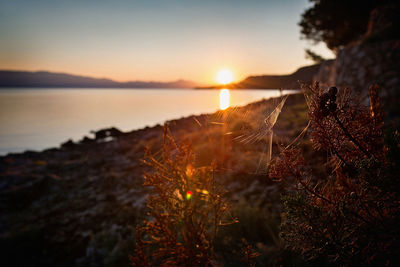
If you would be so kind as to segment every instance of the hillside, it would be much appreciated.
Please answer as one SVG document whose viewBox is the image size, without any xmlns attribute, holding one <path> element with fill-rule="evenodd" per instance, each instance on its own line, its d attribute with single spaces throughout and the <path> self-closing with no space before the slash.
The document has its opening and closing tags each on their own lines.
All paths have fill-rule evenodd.
<svg viewBox="0 0 400 267">
<path fill-rule="evenodd" d="M 295 71 L 294 73 L 285 75 L 266 75 L 250 76 L 241 81 L 237 83 L 230 84 L 225 86 L 220 85 L 216 86 L 212 86 L 206 87 L 211 89 L 222 88 L 222 87 L 232 89 L 292 89 L 296 89 L 300 88 L 300 82 L 308 83 L 312 82 L 313 78 L 318 72 L 320 69 L 321 64 L 316 64 L 314 65 L 302 67 Z M 326 63 L 332 62 L 332 60 L 327 60 Z"/>
<path fill-rule="evenodd" d="M 62 73 L 55 73 L 43 71 L 33 72 L 0 70 L 0 87 L 25 87 L 66 88 L 193 88 L 197 85 L 192 81 L 179 80 L 171 82 L 155 82 L 137 81 L 119 82 L 109 79 L 103 79 L 80 76 Z"/>
<path fill-rule="evenodd" d="M 250 76 L 238 83 L 232 85 L 232 88 L 243 88 L 266 89 L 275 89 L 279 88 L 286 89 L 297 89 L 300 88 L 299 81 L 303 82 L 308 83 L 312 81 L 313 77 L 318 71 L 320 67 L 320 64 L 316 64 L 314 65 L 308 66 L 300 68 L 291 74 L 285 75 L 270 75 Z"/>
</svg>

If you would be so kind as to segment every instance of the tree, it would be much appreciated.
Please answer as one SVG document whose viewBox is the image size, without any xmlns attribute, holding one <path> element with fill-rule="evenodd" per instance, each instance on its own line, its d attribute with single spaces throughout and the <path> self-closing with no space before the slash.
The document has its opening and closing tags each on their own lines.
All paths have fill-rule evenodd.
<svg viewBox="0 0 400 267">
<path fill-rule="evenodd" d="M 370 14 L 373 9 L 380 5 L 392 2 L 387 0 L 367 0 L 363 1 L 351 0 L 309 0 L 315 4 L 303 13 L 299 25 L 301 28 L 301 33 L 303 38 L 311 40 L 317 43 L 322 41 L 326 43 L 327 47 L 333 50 L 343 47 L 363 36 L 367 30 Z"/>
</svg>

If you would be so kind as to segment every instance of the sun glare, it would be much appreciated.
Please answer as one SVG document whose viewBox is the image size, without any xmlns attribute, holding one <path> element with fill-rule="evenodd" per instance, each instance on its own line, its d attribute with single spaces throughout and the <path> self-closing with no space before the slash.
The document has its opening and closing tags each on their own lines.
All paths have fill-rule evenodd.
<svg viewBox="0 0 400 267">
<path fill-rule="evenodd" d="M 230 105 L 230 93 L 228 89 L 222 89 L 220 92 L 220 109 L 223 110 L 227 109 Z"/>
<path fill-rule="evenodd" d="M 217 74 L 216 79 L 218 83 L 223 84 L 227 84 L 232 83 L 232 82 L 234 79 L 233 73 L 230 70 L 226 69 L 221 69 Z"/>
</svg>

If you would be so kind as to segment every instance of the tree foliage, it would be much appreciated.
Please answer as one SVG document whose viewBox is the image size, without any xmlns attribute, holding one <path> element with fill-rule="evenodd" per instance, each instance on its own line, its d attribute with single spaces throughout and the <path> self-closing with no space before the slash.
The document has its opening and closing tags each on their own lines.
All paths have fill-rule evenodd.
<svg viewBox="0 0 400 267">
<path fill-rule="evenodd" d="M 309 49 L 305 49 L 306 58 L 311 60 L 316 63 L 320 63 L 325 60 L 322 56 Z"/>
<path fill-rule="evenodd" d="M 344 46 L 360 38 L 367 31 L 368 23 L 371 11 L 378 6 L 383 4 L 393 2 L 386 0 L 367 0 L 363 1 L 349 0 L 310 0 L 313 4 L 313 6 L 306 10 L 302 15 L 299 25 L 301 28 L 301 33 L 304 38 L 317 42 L 324 41 L 329 49 L 335 50 Z"/>
</svg>

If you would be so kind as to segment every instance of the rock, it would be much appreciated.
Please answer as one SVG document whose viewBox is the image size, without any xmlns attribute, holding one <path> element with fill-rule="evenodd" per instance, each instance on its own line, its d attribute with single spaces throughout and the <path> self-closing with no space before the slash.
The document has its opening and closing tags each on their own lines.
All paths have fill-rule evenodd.
<svg viewBox="0 0 400 267">
<path fill-rule="evenodd" d="M 94 142 L 94 140 L 89 138 L 90 137 L 85 136 L 84 137 L 79 143 L 82 144 L 86 145 L 91 144 L 95 143 Z"/>
<path fill-rule="evenodd" d="M 342 87 L 349 87 L 363 98 L 368 97 L 369 85 L 377 84 L 384 88 L 385 93 L 383 101 L 386 104 L 394 105 L 390 99 L 396 97 L 400 88 L 400 80 L 397 78 L 400 77 L 400 40 L 387 40 L 387 41 L 368 43 L 359 43 L 343 49 L 338 52 L 336 60 L 328 66 L 322 64 L 320 69 L 316 76 L 314 76 L 314 81 L 318 81 L 325 89 L 332 85 L 336 85 Z M 394 107 L 390 106 L 387 108 L 391 109 Z"/>
<path fill-rule="evenodd" d="M 61 148 L 68 149 L 75 147 L 76 144 L 71 140 L 73 139 L 70 139 L 65 142 L 61 144 Z"/>
<path fill-rule="evenodd" d="M 123 135 L 124 133 L 118 129 L 114 127 L 110 128 L 104 129 L 102 129 L 98 131 L 92 131 L 91 134 L 92 132 L 95 136 L 96 141 L 97 140 L 101 140 L 106 138 L 109 137 L 115 137 L 115 138 Z"/>
</svg>

